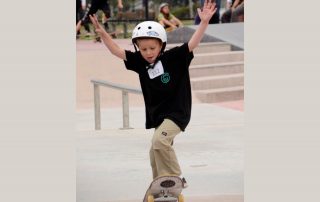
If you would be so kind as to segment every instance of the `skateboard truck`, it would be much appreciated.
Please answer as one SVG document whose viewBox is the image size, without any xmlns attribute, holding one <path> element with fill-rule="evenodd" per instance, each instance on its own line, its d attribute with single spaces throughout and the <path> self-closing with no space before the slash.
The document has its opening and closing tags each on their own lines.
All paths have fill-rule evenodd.
<svg viewBox="0 0 320 202">
<path fill-rule="evenodd" d="M 160 194 L 157 196 L 159 197 L 154 200 L 156 202 L 176 202 L 177 200 L 177 198 L 173 197 L 172 198 L 169 194 L 169 190 L 161 190 Z"/>
</svg>

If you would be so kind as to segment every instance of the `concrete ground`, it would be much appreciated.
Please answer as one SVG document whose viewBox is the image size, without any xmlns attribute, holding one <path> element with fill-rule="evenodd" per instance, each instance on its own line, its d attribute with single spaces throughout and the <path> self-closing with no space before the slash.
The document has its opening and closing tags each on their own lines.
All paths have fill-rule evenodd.
<svg viewBox="0 0 320 202">
<path fill-rule="evenodd" d="M 139 86 L 137 75 L 125 69 L 122 61 L 111 55 L 109 51 L 101 44 L 90 41 L 77 41 L 77 123 L 76 128 L 78 132 L 77 143 L 77 202 L 134 202 L 142 201 L 145 191 L 151 180 L 151 171 L 148 154 L 153 130 L 144 130 L 145 119 L 142 95 L 130 95 L 130 125 L 134 129 L 126 130 L 121 130 L 122 124 L 121 93 L 111 89 L 103 89 L 101 96 L 102 104 L 102 131 L 94 131 L 93 100 L 93 89 L 89 79 L 101 79 L 133 86 Z M 243 152 L 243 101 L 213 104 L 203 104 L 193 97 L 193 104 L 191 121 L 185 132 L 177 136 L 174 146 L 183 172 L 183 176 L 187 179 L 189 187 L 183 191 L 186 202 L 243 202 L 243 166 L 244 159 Z M 126 48 L 133 49 L 129 40 L 118 40 L 117 43 Z"/>
</svg>

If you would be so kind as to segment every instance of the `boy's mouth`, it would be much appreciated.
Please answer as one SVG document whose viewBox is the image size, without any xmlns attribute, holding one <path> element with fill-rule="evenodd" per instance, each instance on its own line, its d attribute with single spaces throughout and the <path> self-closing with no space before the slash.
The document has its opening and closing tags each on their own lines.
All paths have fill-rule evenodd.
<svg viewBox="0 0 320 202">
<path fill-rule="evenodd" d="M 147 57 L 148 62 L 153 62 L 153 60 L 154 62 L 153 57 Z"/>
</svg>

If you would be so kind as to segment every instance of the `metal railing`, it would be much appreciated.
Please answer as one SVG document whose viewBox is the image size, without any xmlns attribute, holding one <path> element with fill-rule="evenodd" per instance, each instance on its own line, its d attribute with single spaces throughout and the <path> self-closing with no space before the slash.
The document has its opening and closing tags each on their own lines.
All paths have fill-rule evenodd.
<svg viewBox="0 0 320 202">
<path fill-rule="evenodd" d="M 132 88 L 124 85 L 112 83 L 107 81 L 97 80 L 92 79 L 94 80 L 91 80 L 91 83 L 93 83 L 94 89 L 94 108 L 95 126 L 95 130 L 101 130 L 101 117 L 100 96 L 100 86 L 102 86 L 107 87 L 123 91 L 122 92 L 122 102 L 123 122 L 123 128 L 121 129 L 130 129 L 129 122 L 129 98 L 128 94 L 131 93 L 138 94 L 142 94 L 142 93 L 141 89 Z"/>
</svg>

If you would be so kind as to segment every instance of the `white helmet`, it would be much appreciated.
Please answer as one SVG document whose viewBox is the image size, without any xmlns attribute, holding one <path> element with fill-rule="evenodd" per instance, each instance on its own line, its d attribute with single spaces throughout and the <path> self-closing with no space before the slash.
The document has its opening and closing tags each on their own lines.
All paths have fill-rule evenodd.
<svg viewBox="0 0 320 202">
<path fill-rule="evenodd" d="M 133 44 L 136 44 L 136 40 L 139 38 L 156 38 L 160 40 L 163 43 L 162 50 L 163 51 L 165 47 L 167 40 L 167 36 L 166 32 L 164 28 L 160 23 L 153 21 L 145 21 L 140 23 L 134 28 L 134 29 L 132 33 L 132 40 Z"/>
<path fill-rule="evenodd" d="M 159 12 L 161 12 L 161 9 L 166 6 L 170 6 L 169 5 L 168 3 L 161 3 L 159 7 Z"/>
</svg>

